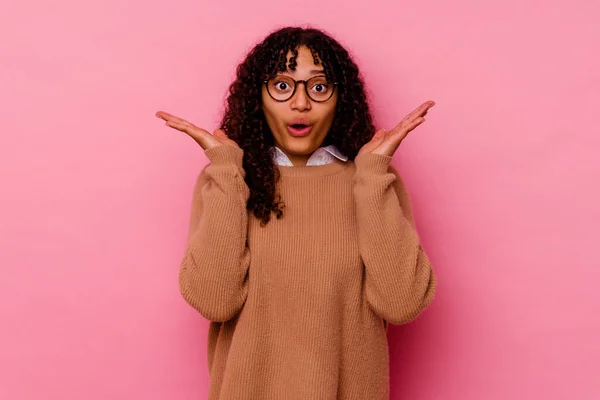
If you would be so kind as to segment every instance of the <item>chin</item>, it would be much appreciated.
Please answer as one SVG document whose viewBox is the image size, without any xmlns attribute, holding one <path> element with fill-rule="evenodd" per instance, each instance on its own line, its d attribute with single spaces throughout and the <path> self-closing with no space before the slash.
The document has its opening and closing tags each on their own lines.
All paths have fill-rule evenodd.
<svg viewBox="0 0 600 400">
<path fill-rule="evenodd" d="M 289 143 L 289 141 L 283 149 L 287 152 L 293 155 L 299 156 L 303 156 L 308 155 L 315 151 L 319 146 L 315 145 L 312 143 Z"/>
</svg>

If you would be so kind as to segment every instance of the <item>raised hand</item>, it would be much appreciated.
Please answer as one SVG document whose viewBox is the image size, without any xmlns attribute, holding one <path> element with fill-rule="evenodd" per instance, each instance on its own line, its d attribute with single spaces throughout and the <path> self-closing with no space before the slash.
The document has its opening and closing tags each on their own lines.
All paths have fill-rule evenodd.
<svg viewBox="0 0 600 400">
<path fill-rule="evenodd" d="M 373 138 L 360 149 L 359 154 L 366 152 L 390 156 L 394 154 L 401 142 L 407 135 L 411 131 L 426 120 L 424 117 L 429 109 L 436 104 L 432 101 L 427 101 L 407 115 L 400 123 L 388 132 L 383 129 L 378 130 L 374 135 Z"/>
<path fill-rule="evenodd" d="M 163 111 L 156 112 L 156 117 L 160 118 L 166 121 L 166 125 L 185 133 L 193 139 L 205 150 L 221 145 L 224 145 L 239 148 L 238 144 L 234 141 L 228 138 L 226 133 L 221 129 L 216 129 L 212 135 L 207 131 L 181 118 L 172 115 Z"/>
</svg>

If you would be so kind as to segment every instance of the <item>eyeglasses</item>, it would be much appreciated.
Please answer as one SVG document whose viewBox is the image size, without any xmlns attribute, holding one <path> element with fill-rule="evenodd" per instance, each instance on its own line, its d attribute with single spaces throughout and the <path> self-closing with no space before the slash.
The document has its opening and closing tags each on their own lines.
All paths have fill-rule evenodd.
<svg viewBox="0 0 600 400">
<path fill-rule="evenodd" d="M 297 80 L 285 75 L 276 75 L 267 80 L 263 81 L 270 96 L 275 100 L 279 102 L 284 102 L 290 99 L 294 94 L 299 83 L 303 83 L 307 96 L 312 100 L 316 102 L 324 102 L 330 99 L 333 95 L 335 88 L 338 84 L 337 82 L 329 83 L 325 76 L 314 76 L 307 80 Z"/>
</svg>

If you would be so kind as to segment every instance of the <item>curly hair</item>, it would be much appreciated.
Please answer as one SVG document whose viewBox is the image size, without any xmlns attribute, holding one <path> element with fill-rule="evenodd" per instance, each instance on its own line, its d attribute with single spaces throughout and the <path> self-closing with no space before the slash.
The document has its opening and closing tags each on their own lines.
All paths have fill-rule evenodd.
<svg viewBox="0 0 600 400">
<path fill-rule="evenodd" d="M 284 205 L 280 195 L 275 193 L 279 172 L 274 163 L 272 153 L 275 142 L 262 110 L 262 98 L 261 93 L 263 81 L 269 77 L 288 68 L 293 71 L 296 65 L 295 60 L 298 55 L 298 47 L 305 46 L 310 50 L 315 64 L 322 63 L 326 79 L 338 82 L 338 100 L 332 125 L 323 142 L 323 146 L 333 144 L 351 160 L 355 158 L 360 148 L 372 138 L 375 130 L 362 77 L 357 66 L 345 48 L 328 34 L 316 28 L 286 27 L 272 32 L 252 49 L 237 67 L 235 81 L 230 84 L 220 128 L 243 149 L 243 166 L 246 173 L 244 178 L 251 192 L 246 206 L 264 226 L 269 222 L 273 211 L 278 219 L 282 217 Z M 293 55 L 288 62 L 287 55 L 291 51 Z"/>
</svg>

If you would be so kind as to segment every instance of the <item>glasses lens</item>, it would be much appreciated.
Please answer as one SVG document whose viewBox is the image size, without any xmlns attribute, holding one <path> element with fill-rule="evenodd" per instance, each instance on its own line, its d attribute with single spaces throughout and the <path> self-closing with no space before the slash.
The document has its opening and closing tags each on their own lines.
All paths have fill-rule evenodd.
<svg viewBox="0 0 600 400">
<path fill-rule="evenodd" d="M 307 90 L 309 97 L 316 101 L 324 101 L 330 98 L 333 92 L 333 85 L 328 82 L 325 76 L 316 76 L 308 80 L 307 85 Z"/>
<path fill-rule="evenodd" d="M 289 99 L 294 91 L 295 82 L 291 77 L 284 75 L 278 75 L 268 80 L 267 85 L 268 92 L 275 100 L 282 101 Z M 334 85 L 329 83 L 328 82 L 325 76 L 316 76 L 306 81 L 306 91 L 312 100 L 319 102 L 328 100 L 332 96 L 334 89 Z"/>
<path fill-rule="evenodd" d="M 267 88 L 270 95 L 276 100 L 282 101 L 289 99 L 294 91 L 295 81 L 289 77 L 283 75 L 279 75 L 269 79 L 267 84 Z"/>
</svg>

